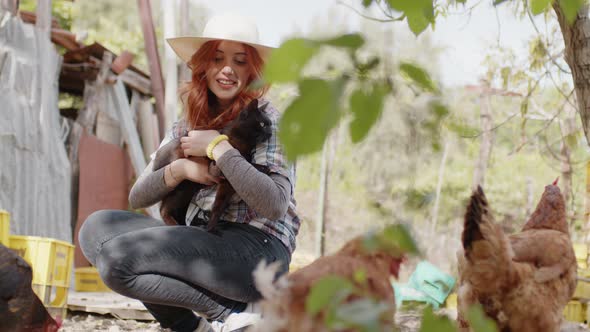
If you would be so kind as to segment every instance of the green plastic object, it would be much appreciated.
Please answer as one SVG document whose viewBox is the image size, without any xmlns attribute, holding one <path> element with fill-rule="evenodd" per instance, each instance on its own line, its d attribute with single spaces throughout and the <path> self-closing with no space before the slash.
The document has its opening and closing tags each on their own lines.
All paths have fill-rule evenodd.
<svg viewBox="0 0 590 332">
<path fill-rule="evenodd" d="M 419 290 L 412 287 L 408 284 L 398 283 L 393 283 L 393 286 L 395 294 L 396 307 L 399 308 L 403 306 L 418 303 L 428 304 L 432 305 L 435 309 L 439 308 L 440 304 L 435 301 L 435 300 Z"/>
<path fill-rule="evenodd" d="M 442 304 L 454 288 L 456 280 L 451 276 L 445 273 L 427 261 L 422 261 L 417 266 L 415 270 L 410 277 L 408 285 L 413 288 L 420 291 L 436 301 L 437 303 Z"/>
</svg>

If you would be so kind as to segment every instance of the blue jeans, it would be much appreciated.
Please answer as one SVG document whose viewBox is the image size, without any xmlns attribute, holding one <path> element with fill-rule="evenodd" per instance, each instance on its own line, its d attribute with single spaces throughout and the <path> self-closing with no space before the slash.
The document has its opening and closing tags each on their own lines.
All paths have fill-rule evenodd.
<svg viewBox="0 0 590 332">
<path fill-rule="evenodd" d="M 262 258 L 268 262 L 279 261 L 283 262 L 280 273 L 287 272 L 290 259 L 290 252 L 277 238 L 249 225 L 230 222 L 219 223 L 214 234 L 199 227 L 183 226 L 167 226 L 162 221 L 143 215 L 127 211 L 103 210 L 94 213 L 88 217 L 79 232 L 79 242 L 84 255 L 95 266 L 106 285 L 120 294 L 140 300 L 164 328 L 170 328 L 175 331 L 192 331 L 198 324 L 199 318 L 194 315 L 194 311 L 211 320 L 223 320 L 232 312 L 244 310 L 246 303 L 260 299 L 260 295 L 254 286 L 252 272 Z"/>
</svg>

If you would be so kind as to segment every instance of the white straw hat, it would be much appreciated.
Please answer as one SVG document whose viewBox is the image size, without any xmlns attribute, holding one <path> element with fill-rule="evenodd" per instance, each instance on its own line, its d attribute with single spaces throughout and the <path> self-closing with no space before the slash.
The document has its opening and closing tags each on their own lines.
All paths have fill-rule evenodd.
<svg viewBox="0 0 590 332">
<path fill-rule="evenodd" d="M 226 40 L 244 43 L 253 47 L 257 50 L 262 59 L 265 60 L 273 48 L 259 43 L 259 39 L 258 30 L 254 22 L 243 16 L 236 14 L 229 14 L 229 13 L 211 17 L 208 21 L 203 31 L 202 36 L 198 37 L 192 36 L 184 37 L 168 38 L 167 41 L 174 51 L 183 61 L 188 62 L 196 51 L 206 42 L 212 40 Z"/>
</svg>

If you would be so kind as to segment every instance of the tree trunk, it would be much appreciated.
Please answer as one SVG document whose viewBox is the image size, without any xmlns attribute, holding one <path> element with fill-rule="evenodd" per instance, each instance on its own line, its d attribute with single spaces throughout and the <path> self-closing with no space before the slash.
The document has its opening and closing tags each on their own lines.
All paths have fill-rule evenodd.
<svg viewBox="0 0 590 332">
<path fill-rule="evenodd" d="M 568 24 L 557 0 L 553 5 L 564 39 L 565 49 L 565 60 L 570 68 L 572 73 L 578 108 L 587 142 L 590 146 L 590 20 L 588 16 L 588 6 L 585 6 L 580 10 L 576 19 L 572 25 Z"/>
<path fill-rule="evenodd" d="M 480 97 L 480 114 L 482 134 L 481 133 L 480 153 L 475 167 L 473 179 L 473 188 L 477 188 L 478 185 L 484 186 L 486 172 L 493 144 L 494 134 L 492 130 L 493 124 L 490 101 L 490 95 L 488 89 L 484 89 Z"/>
<path fill-rule="evenodd" d="M 575 20 L 572 25 L 569 25 L 559 4 L 559 1 L 554 1 L 553 6 L 564 38 L 565 50 L 565 60 L 570 68 L 572 73 L 577 104 L 586 139 L 586 143 L 590 146 L 590 20 L 588 16 L 588 5 L 584 5 L 579 11 Z M 586 178 L 587 187 L 585 203 L 585 227 L 587 230 L 590 226 L 589 212 L 590 210 L 590 193 L 588 188 L 590 187 L 590 178 Z"/>
<path fill-rule="evenodd" d="M 527 176 L 525 181 L 526 185 L 526 198 L 527 196 L 526 205 L 526 216 L 525 220 L 528 220 L 532 213 L 534 208 L 534 202 L 533 183 L 533 179 L 531 176 Z"/>
<path fill-rule="evenodd" d="M 436 189 L 435 201 L 434 206 L 432 212 L 432 222 L 431 231 L 433 234 L 436 230 L 438 219 L 438 215 L 442 185 L 444 178 L 444 174 L 446 162 L 447 157 L 450 144 L 448 140 L 445 143 L 441 160 L 439 168 L 438 179 Z"/>
<path fill-rule="evenodd" d="M 571 150 L 567 143 L 567 137 L 573 133 L 575 129 L 575 115 L 571 114 L 573 110 L 569 110 L 568 115 L 561 123 L 561 130 L 562 138 L 560 150 L 561 170 L 561 182 L 560 180 L 563 195 L 567 206 L 571 206 L 572 181 L 573 169 L 571 161 Z M 570 211 L 570 215 L 574 215 L 574 211 Z"/>
</svg>

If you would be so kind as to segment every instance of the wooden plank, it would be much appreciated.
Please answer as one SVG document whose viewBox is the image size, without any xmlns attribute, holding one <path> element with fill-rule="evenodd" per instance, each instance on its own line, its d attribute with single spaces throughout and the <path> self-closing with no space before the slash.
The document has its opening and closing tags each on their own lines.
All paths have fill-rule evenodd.
<svg viewBox="0 0 590 332">
<path fill-rule="evenodd" d="M 158 52 L 156 35 L 155 34 L 151 10 L 150 0 L 138 0 L 139 11 L 144 39 L 145 48 L 150 69 L 150 77 L 152 85 L 152 93 L 156 101 L 156 111 L 158 118 L 158 124 L 159 140 L 163 139 L 165 135 L 166 116 L 165 112 L 164 89 L 164 84 Z"/>
<path fill-rule="evenodd" d="M 69 311 L 80 311 L 101 314 L 109 314 L 119 319 L 148 320 L 154 320 L 153 316 L 149 313 L 145 307 L 140 301 L 123 296 L 113 292 L 76 292 L 70 290 L 67 303 Z"/>
<path fill-rule="evenodd" d="M 151 85 L 150 80 L 133 71 L 129 69 L 126 69 L 118 76 L 125 84 L 138 91 L 145 95 L 151 95 Z"/>
<path fill-rule="evenodd" d="M 35 12 L 19 10 L 18 13 L 19 17 L 26 23 L 35 24 L 37 19 Z M 51 28 L 61 28 L 61 27 L 56 19 L 52 17 L 51 22 Z M 2 0 L 5 2 L 16 2 L 16 0 Z"/>
</svg>

